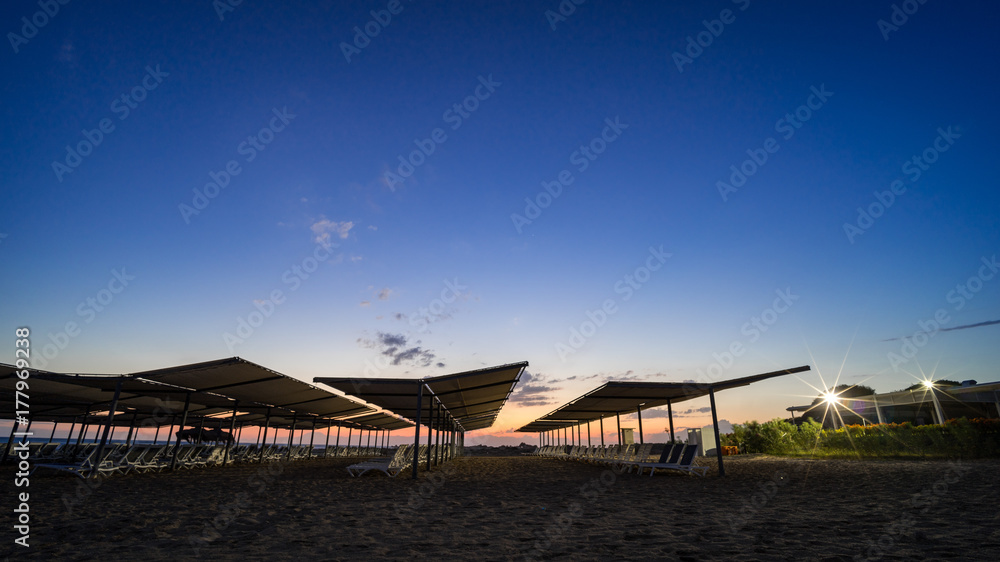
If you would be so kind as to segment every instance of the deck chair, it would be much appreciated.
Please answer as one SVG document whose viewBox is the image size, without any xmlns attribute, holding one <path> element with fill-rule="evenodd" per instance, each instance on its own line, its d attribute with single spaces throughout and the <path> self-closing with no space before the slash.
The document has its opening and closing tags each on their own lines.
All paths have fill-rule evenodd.
<svg viewBox="0 0 1000 562">
<path fill-rule="evenodd" d="M 354 477 L 358 477 L 370 470 L 377 470 L 383 472 L 390 477 L 394 477 L 406 468 L 411 465 L 411 455 L 408 454 L 410 450 L 408 445 L 401 445 L 397 449 L 392 457 L 388 457 L 380 459 L 373 459 L 354 464 L 347 467 L 347 471 Z"/>
<path fill-rule="evenodd" d="M 667 444 L 656 461 L 644 461 L 636 460 L 627 464 L 627 471 L 631 472 L 632 468 L 638 468 L 638 474 L 641 474 L 644 469 L 651 465 L 659 464 L 676 463 L 679 459 L 684 448 L 684 444 Z"/>
<path fill-rule="evenodd" d="M 648 458 L 652 448 L 652 443 L 646 443 L 644 444 L 640 444 L 636 450 L 633 458 L 628 461 L 626 461 L 630 463 L 635 462 L 645 462 L 649 460 Z"/>
<path fill-rule="evenodd" d="M 675 470 L 690 474 L 697 474 L 703 477 L 709 468 L 705 466 L 695 466 L 694 462 L 698 447 L 697 445 L 685 445 L 679 460 L 674 463 L 645 463 L 650 470 L 650 476 L 652 476 L 656 469 Z"/>
<path fill-rule="evenodd" d="M 116 472 L 118 470 L 112 459 L 116 457 L 119 447 L 109 444 L 102 453 L 101 458 L 96 458 L 97 446 L 83 448 L 84 454 L 71 462 L 39 463 L 34 465 L 29 476 L 40 468 L 55 470 L 70 473 L 82 478 L 87 478 L 95 472 L 104 473 Z"/>
</svg>

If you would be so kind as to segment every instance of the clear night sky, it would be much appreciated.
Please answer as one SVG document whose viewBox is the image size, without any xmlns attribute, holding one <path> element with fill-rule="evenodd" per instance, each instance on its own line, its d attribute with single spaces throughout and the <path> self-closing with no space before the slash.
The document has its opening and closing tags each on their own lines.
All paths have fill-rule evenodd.
<svg viewBox="0 0 1000 562">
<path fill-rule="evenodd" d="M 1000 193 L 997 177 L 997 6 L 991 2 L 896 2 L 815 3 L 750 1 L 585 3 L 560 2 L 245 2 L 224 11 L 211 2 L 70 2 L 48 17 L 37 2 L 17 0 L 0 7 L 4 44 L 0 213 L 0 354 L 13 363 L 15 327 L 30 326 L 37 367 L 66 372 L 132 372 L 237 355 L 292 376 L 425 376 L 527 360 L 531 367 L 486 442 L 527 440 L 508 431 L 609 380 L 720 380 L 809 363 L 814 371 L 719 395 L 721 415 L 731 421 L 777 418 L 837 380 L 892 392 L 924 377 L 998 381 L 1000 300 Z M 678 421 L 680 426 L 708 423 L 697 400 Z"/>
</svg>

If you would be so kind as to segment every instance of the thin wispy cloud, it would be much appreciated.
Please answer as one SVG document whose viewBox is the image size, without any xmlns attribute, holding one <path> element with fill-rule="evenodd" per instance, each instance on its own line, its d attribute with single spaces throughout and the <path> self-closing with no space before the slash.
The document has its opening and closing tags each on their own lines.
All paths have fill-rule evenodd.
<svg viewBox="0 0 1000 562">
<path fill-rule="evenodd" d="M 1000 320 L 992 320 L 990 321 L 986 321 L 970 324 L 939 329 L 938 332 L 948 332 L 976 328 L 1000 324 Z M 905 338 L 913 337 L 911 334 L 906 336 L 886 339 L 880 341 L 886 342 L 895 341 L 899 341 Z M 917 332 L 912 335 L 920 334 L 928 334 L 931 332 Z"/>
</svg>

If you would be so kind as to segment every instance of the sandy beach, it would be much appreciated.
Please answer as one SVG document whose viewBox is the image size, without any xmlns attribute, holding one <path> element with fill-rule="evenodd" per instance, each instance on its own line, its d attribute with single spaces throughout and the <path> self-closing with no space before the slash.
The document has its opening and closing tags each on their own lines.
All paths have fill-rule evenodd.
<svg viewBox="0 0 1000 562">
<path fill-rule="evenodd" d="M 1000 495 L 997 484 L 1000 461 L 876 461 L 808 460 L 744 456 L 727 459 L 727 476 L 719 479 L 713 467 L 705 478 L 678 474 L 638 476 L 578 462 L 532 457 L 462 457 L 415 480 L 402 476 L 391 480 L 379 472 L 352 479 L 343 468 L 351 461 L 327 459 L 259 466 L 241 466 L 111 477 L 91 489 L 75 477 L 35 474 L 30 485 L 31 548 L 13 545 L 11 508 L 7 509 L 4 554 L 12 559 L 81 560 L 106 559 L 309 559 L 342 560 L 421 558 L 500 560 L 550 559 L 573 560 L 646 559 L 693 560 L 891 560 L 914 559 L 994 560 L 1000 551 Z M 4 498 L 15 497 L 13 469 L 3 468 Z"/>
</svg>

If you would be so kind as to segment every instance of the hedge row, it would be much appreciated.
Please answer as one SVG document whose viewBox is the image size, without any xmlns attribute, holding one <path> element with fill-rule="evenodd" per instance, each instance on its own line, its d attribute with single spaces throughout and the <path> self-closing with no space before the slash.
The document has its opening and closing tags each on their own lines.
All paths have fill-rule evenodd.
<svg viewBox="0 0 1000 562">
<path fill-rule="evenodd" d="M 1000 457 L 1000 420 L 979 418 L 971 419 L 962 418 L 949 420 L 944 424 L 914 426 L 908 422 L 900 424 L 851 425 L 835 430 L 823 430 L 821 424 L 810 420 L 798 426 L 780 419 L 762 423 L 752 421 L 745 424 L 735 424 L 733 433 L 722 436 L 722 445 L 736 445 L 741 453 L 763 453 L 779 455 L 807 455 L 863 457 L 922 457 L 973 458 Z"/>
</svg>

